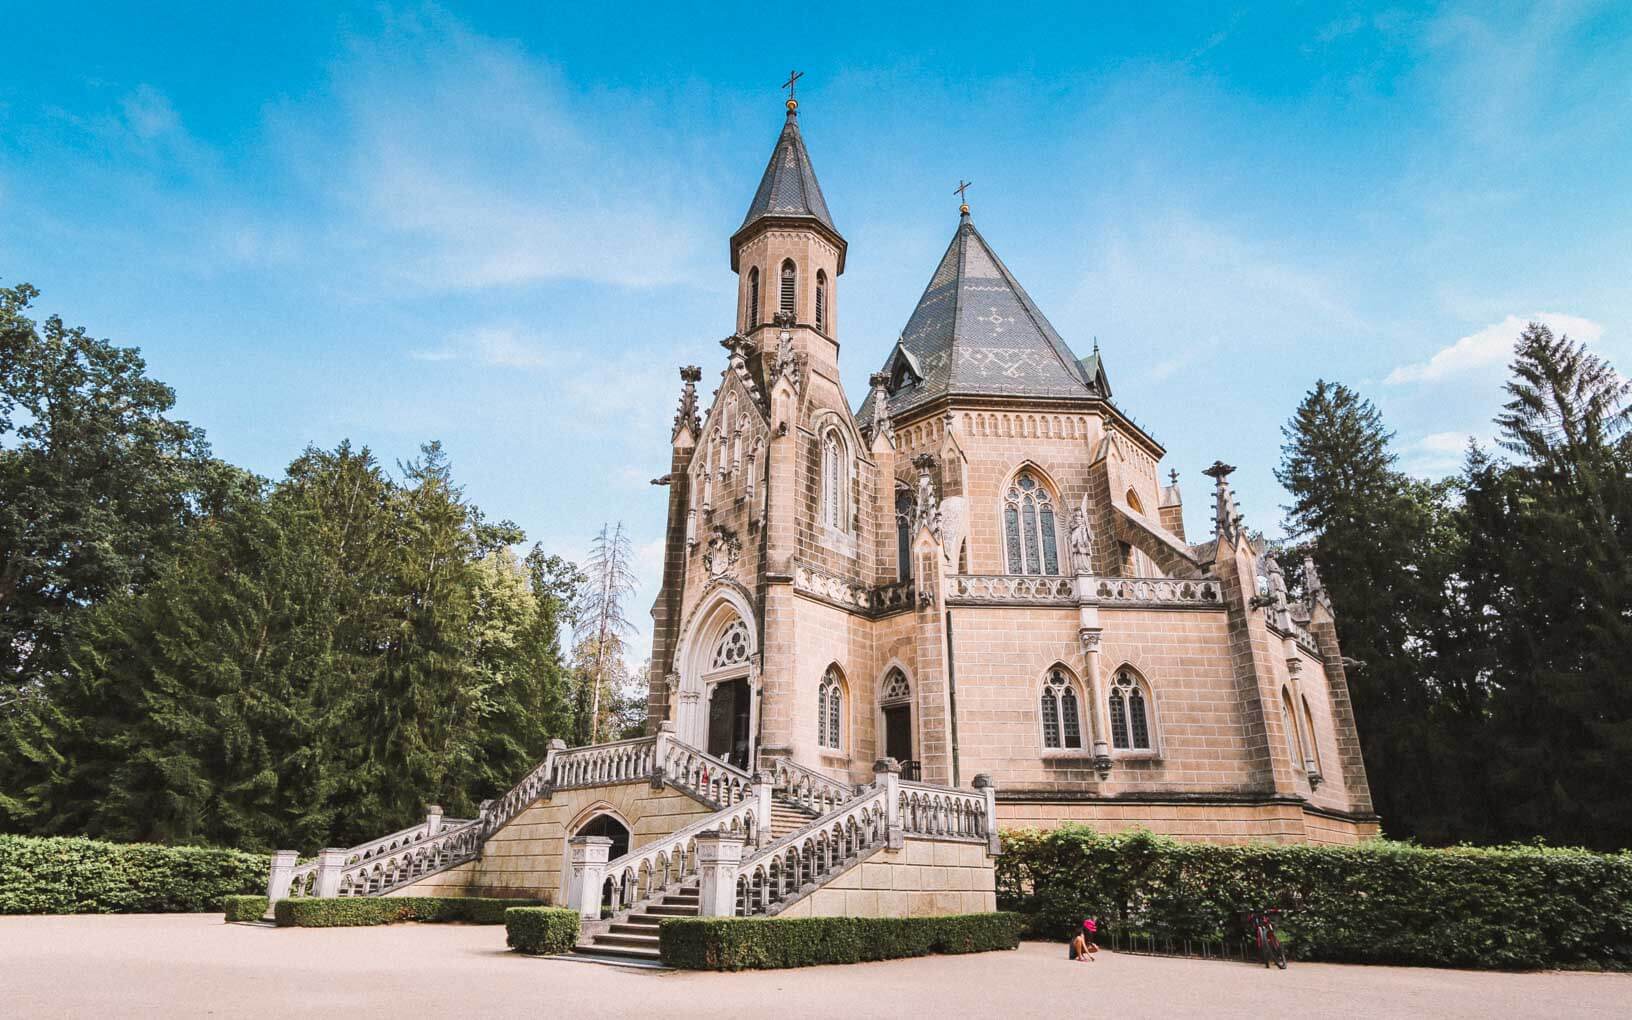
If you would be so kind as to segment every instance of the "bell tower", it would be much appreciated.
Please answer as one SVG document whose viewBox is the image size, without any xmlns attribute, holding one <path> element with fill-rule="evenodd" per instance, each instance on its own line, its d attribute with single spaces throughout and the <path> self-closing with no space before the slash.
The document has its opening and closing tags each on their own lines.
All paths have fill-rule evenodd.
<svg viewBox="0 0 1632 1020">
<path fill-rule="evenodd" d="M 737 332 L 753 341 L 760 356 L 776 351 L 783 328 L 789 330 L 795 349 L 808 357 L 813 368 L 826 367 L 836 377 L 837 356 L 837 279 L 844 270 L 846 241 L 835 228 L 800 133 L 796 98 L 787 99 L 785 123 L 743 222 L 730 241 L 731 268 L 739 275 Z"/>
</svg>

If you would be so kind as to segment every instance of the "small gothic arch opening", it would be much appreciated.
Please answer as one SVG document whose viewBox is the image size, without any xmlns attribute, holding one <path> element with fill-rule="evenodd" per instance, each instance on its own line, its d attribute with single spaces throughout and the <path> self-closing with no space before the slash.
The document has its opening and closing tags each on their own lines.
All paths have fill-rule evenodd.
<svg viewBox="0 0 1632 1020">
<path fill-rule="evenodd" d="M 1042 745 L 1045 750 L 1081 750 L 1085 747 L 1081 688 L 1073 672 L 1062 664 L 1056 664 L 1046 672 L 1039 698 L 1039 715 Z"/>
<path fill-rule="evenodd" d="M 815 298 L 815 325 L 817 330 L 824 333 L 828 332 L 828 318 L 827 311 L 828 291 L 827 278 L 824 270 L 818 270 L 816 275 Z"/>
<path fill-rule="evenodd" d="M 760 320 L 760 275 L 757 266 L 749 270 L 746 292 L 745 324 L 748 329 L 756 327 Z"/>
<path fill-rule="evenodd" d="M 842 670 L 835 662 L 827 667 L 818 685 L 818 744 L 824 750 L 841 753 L 845 748 L 849 727 L 848 722 L 849 700 L 847 687 Z"/>
<path fill-rule="evenodd" d="M 1129 665 L 1123 665 L 1114 672 L 1107 697 L 1112 748 L 1118 751 L 1142 753 L 1152 753 L 1156 750 L 1153 697 L 1148 681 Z"/>
</svg>

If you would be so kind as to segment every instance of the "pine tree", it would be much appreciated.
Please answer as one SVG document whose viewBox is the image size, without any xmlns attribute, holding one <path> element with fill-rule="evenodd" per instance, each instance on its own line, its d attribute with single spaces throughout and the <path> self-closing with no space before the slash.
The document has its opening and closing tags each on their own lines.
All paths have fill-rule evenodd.
<svg viewBox="0 0 1632 1020">
<path fill-rule="evenodd" d="M 628 673 L 624 658 L 624 638 L 633 629 L 625 614 L 624 603 L 638 587 L 630 562 L 632 548 L 620 521 L 614 526 L 603 525 L 593 544 L 587 566 L 588 582 L 583 586 L 577 611 L 577 635 L 578 658 L 587 686 L 587 738 L 589 743 L 597 743 L 604 725 L 602 700 L 603 690 L 614 690 Z"/>
</svg>

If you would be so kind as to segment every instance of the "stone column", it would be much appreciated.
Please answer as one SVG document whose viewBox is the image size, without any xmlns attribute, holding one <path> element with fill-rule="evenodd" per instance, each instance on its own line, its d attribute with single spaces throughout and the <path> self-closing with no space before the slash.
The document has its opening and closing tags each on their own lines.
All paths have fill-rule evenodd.
<svg viewBox="0 0 1632 1020">
<path fill-rule="evenodd" d="M 427 837 L 435 836 L 441 831 L 443 815 L 443 808 L 439 805 L 426 805 L 426 815 Z"/>
<path fill-rule="evenodd" d="M 278 900 L 288 898 L 292 881 L 292 873 L 298 861 L 298 852 L 293 850 L 279 850 L 274 853 L 271 866 L 267 895 L 270 902 L 274 903 Z"/>
<path fill-rule="evenodd" d="M 1001 847 L 995 805 L 995 784 L 989 774 L 977 774 L 973 781 L 973 787 L 984 794 L 986 817 L 987 851 L 990 856 L 997 856 L 1001 854 Z"/>
<path fill-rule="evenodd" d="M 611 842 L 609 837 L 580 835 L 569 838 L 569 850 L 571 877 L 568 885 L 569 907 L 578 910 L 583 920 L 594 921 L 600 919 L 601 895 Z"/>
<path fill-rule="evenodd" d="M 1095 768 L 1102 782 L 1108 778 L 1112 769 L 1109 739 L 1110 729 L 1107 694 L 1101 674 L 1100 649 L 1102 630 L 1098 625 L 1098 607 L 1083 606 L 1079 612 L 1084 623 L 1079 627 L 1079 638 L 1083 647 L 1086 696 L 1089 702 L 1088 713 Z"/>
<path fill-rule="evenodd" d="M 319 898 L 335 898 L 338 894 L 341 870 L 343 869 L 347 852 L 347 848 L 325 848 L 320 851 L 314 893 Z"/>
<path fill-rule="evenodd" d="M 702 916 L 733 916 L 736 911 L 736 886 L 742 855 L 743 842 L 741 836 L 717 830 L 713 830 L 696 835 L 697 858 L 700 875 L 700 912 Z"/>
<path fill-rule="evenodd" d="M 756 820 L 755 830 L 758 847 L 763 847 L 771 840 L 772 808 L 772 796 L 774 781 L 770 773 L 761 770 L 755 772 L 752 778 Z"/>
<path fill-rule="evenodd" d="M 667 762 L 674 737 L 676 723 L 671 719 L 665 719 L 658 724 L 654 749 L 654 759 L 651 777 L 651 789 L 662 790 L 667 780 Z"/>
<path fill-rule="evenodd" d="M 547 745 L 545 768 L 545 781 L 543 791 L 543 799 L 549 800 L 554 788 L 560 783 L 555 771 L 557 758 L 568 749 L 564 741 L 559 738 L 552 738 Z"/>
<path fill-rule="evenodd" d="M 874 765 L 875 785 L 885 790 L 887 849 L 901 849 L 904 845 L 904 828 L 900 813 L 900 764 L 895 758 L 886 757 L 876 760 Z"/>
</svg>

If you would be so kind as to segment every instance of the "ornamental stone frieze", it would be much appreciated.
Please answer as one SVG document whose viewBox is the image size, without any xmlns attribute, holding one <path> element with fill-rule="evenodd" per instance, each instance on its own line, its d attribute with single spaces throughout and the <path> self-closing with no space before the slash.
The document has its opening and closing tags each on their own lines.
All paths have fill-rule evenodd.
<svg viewBox="0 0 1632 1020">
<path fill-rule="evenodd" d="M 793 582 L 796 591 L 849 610 L 871 616 L 889 615 L 914 608 L 911 582 L 901 582 L 880 586 L 875 588 L 801 561 L 794 561 Z"/>
</svg>

